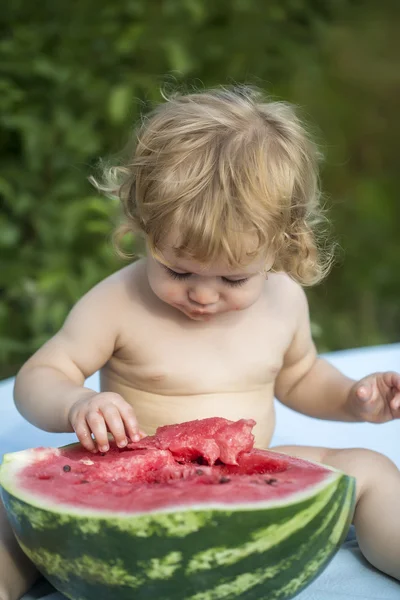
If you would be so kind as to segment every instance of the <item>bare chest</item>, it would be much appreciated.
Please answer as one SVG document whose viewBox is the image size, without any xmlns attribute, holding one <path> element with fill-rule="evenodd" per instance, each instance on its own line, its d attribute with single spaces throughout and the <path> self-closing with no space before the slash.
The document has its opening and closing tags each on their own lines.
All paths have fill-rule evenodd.
<svg viewBox="0 0 400 600">
<path fill-rule="evenodd" d="M 235 323 L 186 323 L 148 318 L 143 320 L 140 326 L 125 329 L 124 344 L 110 361 L 107 367 L 122 382 L 149 392 L 173 395 L 202 394 L 221 392 L 239 392 L 256 390 L 273 383 L 282 365 L 283 355 L 289 342 L 290 332 L 279 319 L 268 317 L 260 319 L 244 318 Z"/>
</svg>

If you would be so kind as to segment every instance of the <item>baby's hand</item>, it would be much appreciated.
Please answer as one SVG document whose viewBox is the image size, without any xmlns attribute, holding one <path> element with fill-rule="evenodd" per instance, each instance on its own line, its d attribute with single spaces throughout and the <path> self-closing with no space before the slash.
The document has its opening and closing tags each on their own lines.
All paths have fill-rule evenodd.
<svg viewBox="0 0 400 600">
<path fill-rule="evenodd" d="M 137 441 L 145 435 L 139 429 L 136 417 L 132 407 L 118 394 L 111 392 L 100 392 L 78 400 L 69 411 L 68 418 L 82 445 L 91 452 L 107 452 L 109 448 L 108 431 L 112 434 L 119 448 L 126 447 L 129 438 L 133 441 Z M 95 436 L 95 442 L 92 438 L 91 434 Z"/>
<path fill-rule="evenodd" d="M 392 372 L 372 374 L 362 379 L 353 386 L 350 393 L 350 400 L 352 411 L 363 420 L 374 423 L 383 423 L 391 420 L 400 418 L 400 374 Z"/>
</svg>

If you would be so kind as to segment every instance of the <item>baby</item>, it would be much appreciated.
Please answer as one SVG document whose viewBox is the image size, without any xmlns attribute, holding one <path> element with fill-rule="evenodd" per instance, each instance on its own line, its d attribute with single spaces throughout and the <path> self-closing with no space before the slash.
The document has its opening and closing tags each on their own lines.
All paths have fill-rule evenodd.
<svg viewBox="0 0 400 600">
<path fill-rule="evenodd" d="M 302 286 L 316 283 L 326 275 L 332 257 L 318 252 L 316 228 L 321 219 L 317 173 L 318 151 L 289 104 L 266 100 L 258 90 L 240 88 L 215 90 L 175 96 L 154 110 L 138 129 L 135 150 L 124 165 L 108 170 L 100 189 L 121 199 L 126 217 L 118 233 L 140 232 L 146 240 L 147 257 L 127 266 L 98 284 L 75 305 L 61 330 L 26 362 L 16 378 L 15 402 L 22 415 L 39 428 L 54 432 L 75 432 L 81 443 L 91 452 L 108 451 L 108 433 L 112 434 L 120 448 L 161 425 L 214 416 L 232 419 L 255 418 L 256 445 L 268 449 L 275 427 L 274 397 L 296 411 L 321 419 L 381 423 L 400 417 L 400 376 L 394 372 L 376 373 L 355 383 L 318 356 L 311 336 L 307 302 Z M 368 561 L 388 574 L 400 580 L 400 472 L 387 457 L 368 450 L 286 446 L 273 449 L 330 465 L 357 478 L 357 502 L 354 520 L 360 547 Z M 36 572 L 18 548 L 2 514 L 0 544 L 0 600 L 16 600 L 32 582 Z M 84 387 L 85 378 L 101 369 L 101 393 Z"/>
</svg>

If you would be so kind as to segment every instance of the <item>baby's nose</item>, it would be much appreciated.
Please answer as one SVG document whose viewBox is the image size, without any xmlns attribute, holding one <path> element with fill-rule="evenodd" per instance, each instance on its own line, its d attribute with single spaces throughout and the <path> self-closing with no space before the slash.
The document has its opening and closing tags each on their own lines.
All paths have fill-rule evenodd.
<svg viewBox="0 0 400 600">
<path fill-rule="evenodd" d="M 218 293 L 213 289 L 208 287 L 202 286 L 195 286 L 189 289 L 189 297 L 192 302 L 196 304 L 201 306 L 205 306 L 216 303 L 218 299 Z"/>
</svg>

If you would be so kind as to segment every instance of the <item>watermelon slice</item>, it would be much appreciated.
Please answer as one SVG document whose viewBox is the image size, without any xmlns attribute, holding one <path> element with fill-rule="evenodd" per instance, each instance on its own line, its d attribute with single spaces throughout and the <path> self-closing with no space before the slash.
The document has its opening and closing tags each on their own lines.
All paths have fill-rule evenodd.
<svg viewBox="0 0 400 600">
<path fill-rule="evenodd" d="M 122 450 L 113 445 L 107 454 L 91 455 L 77 443 L 60 449 L 38 448 L 6 455 L 0 470 L 2 496 L 12 527 L 23 550 L 57 589 L 73 600 L 139 600 L 159 598 L 165 600 L 211 600 L 236 598 L 277 600 L 292 598 L 320 573 L 335 553 L 347 533 L 354 509 L 354 479 L 324 466 L 253 447 L 252 420 L 229 421 L 215 418 L 158 428 L 157 433 Z"/>
<path fill-rule="evenodd" d="M 237 464 L 238 454 L 253 449 L 254 437 L 251 432 L 256 421 L 242 419 L 236 422 L 214 417 L 189 422 L 183 426 L 182 424 L 159 427 L 155 436 L 145 438 L 139 442 L 130 445 L 129 448 L 141 448 L 145 449 L 156 448 L 169 450 L 177 461 L 189 462 L 201 459 L 212 466 L 218 459 L 226 464 Z"/>
</svg>

